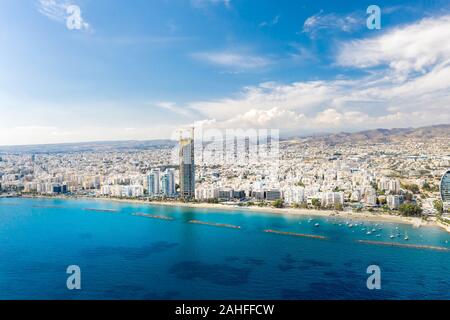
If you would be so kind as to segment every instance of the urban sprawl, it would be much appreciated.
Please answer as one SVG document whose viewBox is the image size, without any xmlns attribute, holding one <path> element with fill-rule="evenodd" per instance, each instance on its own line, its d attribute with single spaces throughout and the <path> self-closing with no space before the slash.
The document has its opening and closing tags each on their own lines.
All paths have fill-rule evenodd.
<svg viewBox="0 0 450 320">
<path fill-rule="evenodd" d="M 369 211 L 414 216 L 445 215 L 449 201 L 450 174 L 445 175 L 450 165 L 450 144 L 447 138 L 426 139 L 408 138 L 385 142 L 344 142 L 333 145 L 313 138 L 295 139 L 277 142 L 277 160 L 272 156 L 259 158 L 252 162 L 249 144 L 244 144 L 245 161 L 231 161 L 222 156 L 211 162 L 203 160 L 202 150 L 194 150 L 196 145 L 192 139 L 186 138 L 179 141 L 179 146 L 162 145 L 142 150 L 69 152 L 21 154 L 5 153 L 0 156 L 0 193 L 4 196 L 61 196 L 138 199 L 148 201 L 171 201 L 221 203 L 243 206 L 272 206 L 277 208 L 288 207 L 308 209 L 325 209 L 337 211 Z M 172 162 L 174 152 L 178 156 L 177 163 Z M 264 148 L 271 149 L 268 142 Z"/>
</svg>

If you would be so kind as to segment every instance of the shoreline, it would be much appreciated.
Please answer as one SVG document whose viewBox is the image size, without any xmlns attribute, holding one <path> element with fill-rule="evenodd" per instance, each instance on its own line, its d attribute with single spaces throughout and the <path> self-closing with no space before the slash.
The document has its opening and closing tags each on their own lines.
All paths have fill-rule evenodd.
<svg viewBox="0 0 450 320">
<path fill-rule="evenodd" d="M 436 221 L 425 221 L 421 218 L 415 217 L 407 217 L 396 215 L 392 215 L 380 213 L 373 213 L 366 211 L 356 212 L 340 211 L 309 209 L 292 208 L 252 207 L 241 207 L 236 205 L 224 204 L 198 203 L 191 203 L 164 201 L 152 202 L 143 200 L 133 199 L 104 198 L 98 197 L 76 196 L 72 197 L 58 196 L 54 197 L 42 196 L 33 196 L 25 195 L 20 198 L 41 199 L 85 200 L 97 200 L 110 202 L 136 204 L 154 206 L 179 207 L 198 209 L 213 209 L 231 211 L 238 211 L 252 213 L 262 213 L 278 215 L 310 217 L 312 216 L 341 219 L 377 222 L 386 222 L 412 225 L 417 228 L 424 226 L 434 226 L 439 227 L 450 233 L 450 228 Z"/>
</svg>

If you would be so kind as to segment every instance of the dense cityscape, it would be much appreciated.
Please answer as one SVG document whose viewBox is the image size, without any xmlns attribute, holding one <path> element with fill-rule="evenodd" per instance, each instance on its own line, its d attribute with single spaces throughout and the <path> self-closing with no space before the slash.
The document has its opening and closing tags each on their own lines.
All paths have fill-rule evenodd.
<svg viewBox="0 0 450 320">
<path fill-rule="evenodd" d="M 337 211 L 360 211 L 379 212 L 412 216 L 439 216 L 447 212 L 449 177 L 444 175 L 450 166 L 450 143 L 448 137 L 437 137 L 432 139 L 416 137 L 404 137 L 400 136 L 384 141 L 342 141 L 334 143 L 315 137 L 282 140 L 277 147 L 279 154 L 276 172 L 269 170 L 273 167 L 274 157 L 259 157 L 257 162 L 219 159 L 220 163 L 204 161 L 198 149 L 194 151 L 194 141 L 189 139 L 180 140 L 180 150 L 172 145 L 161 144 L 150 148 L 121 151 L 70 151 L 62 153 L 3 153 L 0 160 L 1 195 L 106 197 L 150 201 L 171 201 L 220 203 L 243 206 L 272 206 L 277 208 L 288 207 L 306 209 L 325 209 Z M 248 145 L 246 150 L 248 159 Z"/>
</svg>

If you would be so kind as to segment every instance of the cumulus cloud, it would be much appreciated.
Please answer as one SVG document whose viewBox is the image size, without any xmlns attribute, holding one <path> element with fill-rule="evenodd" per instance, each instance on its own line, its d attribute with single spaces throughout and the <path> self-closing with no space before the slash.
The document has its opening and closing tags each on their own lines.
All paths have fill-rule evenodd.
<svg viewBox="0 0 450 320">
<path fill-rule="evenodd" d="M 190 103 L 189 107 L 196 110 L 207 120 L 206 124 L 221 127 L 281 128 L 287 131 L 300 133 L 304 132 L 350 130 L 384 127 L 418 126 L 442 123 L 450 123 L 450 58 L 450 15 L 437 18 L 422 20 L 414 24 L 395 29 L 383 35 L 343 44 L 337 56 L 337 65 L 368 71 L 367 75 L 345 80 L 329 80 L 300 82 L 285 84 L 271 82 L 245 88 L 234 96 L 210 101 L 201 101 Z"/>
<path fill-rule="evenodd" d="M 386 66 L 400 73 L 420 72 L 424 73 L 434 66 L 450 59 L 450 16 L 446 15 L 438 18 L 426 18 L 415 24 L 393 30 L 381 36 L 371 38 L 344 43 L 337 58 L 338 65 L 360 68 L 376 67 L 382 65 Z"/>
</svg>

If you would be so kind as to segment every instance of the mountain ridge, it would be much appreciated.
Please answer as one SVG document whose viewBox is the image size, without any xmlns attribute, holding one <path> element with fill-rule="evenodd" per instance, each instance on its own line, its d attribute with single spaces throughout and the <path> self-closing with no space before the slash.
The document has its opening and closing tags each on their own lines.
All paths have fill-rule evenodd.
<svg viewBox="0 0 450 320">
<path fill-rule="evenodd" d="M 303 140 L 323 142 L 329 144 L 335 144 L 347 142 L 360 142 L 367 141 L 380 143 L 383 142 L 389 142 L 401 138 L 413 138 L 430 139 L 438 137 L 450 138 L 450 124 L 438 124 L 440 125 L 427 126 L 415 128 L 411 127 L 407 128 L 394 128 L 390 129 L 380 128 L 355 132 L 326 133 L 303 136 L 296 136 L 281 141 Z M 105 152 L 110 151 L 118 151 L 143 150 L 152 149 L 160 147 L 171 147 L 176 145 L 176 141 L 165 139 L 156 139 L 153 140 L 96 141 L 89 142 L 31 145 L 7 146 L 0 146 L 0 154 L 43 153 L 56 153 L 79 152 L 101 151 Z"/>
</svg>

